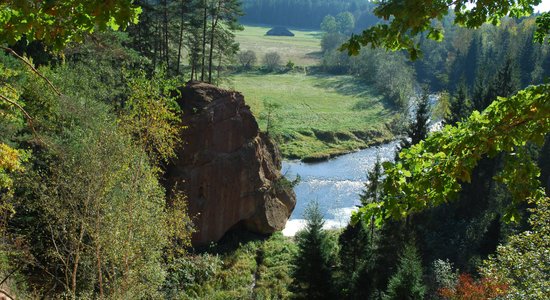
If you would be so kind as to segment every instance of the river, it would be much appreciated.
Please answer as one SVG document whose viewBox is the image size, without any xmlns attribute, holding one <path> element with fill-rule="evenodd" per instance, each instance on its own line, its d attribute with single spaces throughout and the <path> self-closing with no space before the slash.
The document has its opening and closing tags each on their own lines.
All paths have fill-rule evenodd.
<svg viewBox="0 0 550 300">
<path fill-rule="evenodd" d="M 369 148 L 334 158 L 327 161 L 314 163 L 305 163 L 298 161 L 287 161 L 283 162 L 282 172 L 288 179 L 293 180 L 298 173 L 302 179 L 294 189 L 297 197 L 297 204 L 282 234 L 292 236 L 305 225 L 303 217 L 304 211 L 310 201 L 318 202 L 325 219 L 325 228 L 341 228 L 347 225 L 352 212 L 360 202 L 359 196 L 367 179 L 367 172 L 373 168 L 378 154 L 382 161 L 393 160 L 398 141 Z"/>
</svg>

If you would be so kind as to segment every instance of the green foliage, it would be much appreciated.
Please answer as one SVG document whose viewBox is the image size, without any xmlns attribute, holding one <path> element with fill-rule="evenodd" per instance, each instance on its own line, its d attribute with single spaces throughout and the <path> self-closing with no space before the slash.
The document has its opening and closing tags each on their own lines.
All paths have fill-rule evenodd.
<svg viewBox="0 0 550 300">
<path fill-rule="evenodd" d="M 402 218 L 412 213 L 444 203 L 454 198 L 461 189 L 460 182 L 470 182 L 472 170 L 483 156 L 494 156 L 498 153 L 505 153 L 505 167 L 497 178 L 508 187 L 514 200 L 504 218 L 513 221 L 518 221 L 517 206 L 526 199 L 540 199 L 544 194 L 538 183 L 539 170 L 522 148 L 528 141 L 542 146 L 545 134 L 550 130 L 550 85 L 542 85 L 528 88 L 509 98 L 500 98 L 488 107 L 482 114 L 475 112 L 464 122 L 455 127 L 447 126 L 441 131 L 433 134 L 424 141 L 398 154 L 401 159 L 397 164 L 388 163 L 383 164 L 387 175 L 384 186 L 387 196 L 382 203 L 374 203 L 361 208 L 360 213 L 354 216 L 355 221 L 361 214 L 367 219 L 375 216 L 377 224 L 388 218 Z"/>
<path fill-rule="evenodd" d="M 68 295 L 84 295 L 99 287 L 99 294 L 116 298 L 143 295 L 155 296 L 157 291 L 150 286 L 160 286 L 163 280 L 161 254 L 167 243 L 164 209 L 164 191 L 160 186 L 144 152 L 131 143 L 131 139 L 116 126 L 113 116 L 107 112 L 107 107 L 84 98 L 62 97 L 60 101 L 59 125 L 48 140 L 52 147 L 50 151 L 45 151 L 34 159 L 35 168 L 18 181 L 18 188 L 26 193 L 18 199 L 18 213 L 13 220 L 19 232 L 24 232 L 24 238 L 30 243 L 31 251 L 44 271 L 44 279 L 53 283 L 61 281 Z M 47 163 L 41 167 L 40 161 L 46 159 Z M 47 274 L 63 274 L 58 278 Z M 42 228 L 37 233 L 34 228 Z"/>
<path fill-rule="evenodd" d="M 374 283 L 375 275 L 373 271 L 374 256 L 373 233 L 366 226 L 363 222 L 354 225 L 350 224 L 343 230 L 338 239 L 340 249 L 339 254 L 340 263 L 335 273 L 336 282 L 332 284 L 337 286 L 341 297 L 348 299 L 367 299 L 374 290 Z"/>
<path fill-rule="evenodd" d="M 428 128 L 431 112 L 429 102 L 429 93 L 427 89 L 424 89 L 422 93 L 415 103 L 414 118 L 410 123 L 407 129 L 407 137 L 401 140 L 400 145 L 400 149 L 404 149 L 417 144 L 428 136 L 429 126 Z M 400 158 L 398 156 L 397 160 Z"/>
<path fill-rule="evenodd" d="M 206 253 L 195 255 L 187 255 L 173 261 L 169 266 L 166 284 L 163 289 L 168 299 L 256 299 L 260 300 L 269 299 L 293 299 L 293 294 L 290 288 L 292 281 L 292 263 L 297 251 L 296 243 L 278 232 L 266 239 L 246 242 L 239 242 L 238 247 L 229 251 L 218 252 Z"/>
<path fill-rule="evenodd" d="M 331 15 L 328 15 L 324 17 L 322 22 L 320 26 L 321 30 L 325 31 L 327 33 L 333 33 L 338 32 L 339 28 L 337 21 L 335 17 Z"/>
<path fill-rule="evenodd" d="M 390 279 L 388 286 L 386 295 L 382 298 L 395 300 L 400 299 L 424 299 L 426 292 L 426 288 L 423 282 L 423 274 L 421 260 L 414 245 L 408 244 L 404 248 L 399 260 L 397 271 Z"/>
<path fill-rule="evenodd" d="M 335 50 L 346 40 L 345 36 L 337 32 L 331 32 L 324 34 L 322 39 L 321 42 L 321 48 L 323 52 L 324 53 L 331 52 Z"/>
<path fill-rule="evenodd" d="M 152 78 L 147 78 L 143 72 L 135 75 L 130 75 L 128 82 L 129 91 L 123 114 L 120 118 L 120 123 L 127 132 L 134 136 L 136 141 L 147 153 L 154 163 L 166 162 L 171 158 L 176 157 L 175 149 L 181 141 L 179 135 L 184 128 L 181 124 L 180 109 L 174 97 L 170 95 L 176 88 L 176 80 L 166 80 L 162 73 L 155 73 Z"/>
<path fill-rule="evenodd" d="M 333 250 L 329 241 L 327 233 L 323 229 L 324 221 L 317 202 L 310 202 L 304 213 L 304 217 L 306 221 L 305 229 L 297 233 L 296 240 L 298 251 L 294 263 L 295 267 L 294 274 L 296 292 L 301 298 L 310 299 L 331 299 L 331 284 L 332 274 L 331 269 Z"/>
<path fill-rule="evenodd" d="M 281 108 L 281 104 L 276 102 L 270 101 L 264 99 L 263 105 L 264 109 L 263 113 L 260 116 L 260 120 L 264 120 L 266 124 L 266 128 L 265 130 L 266 134 L 275 136 L 278 130 L 280 120 L 279 113 L 279 109 Z"/>
<path fill-rule="evenodd" d="M 168 272 L 166 280 L 163 287 L 164 294 L 170 299 L 182 298 L 189 299 L 197 299 L 202 297 L 206 290 L 205 285 L 215 280 L 216 275 L 219 273 L 223 266 L 223 262 L 220 256 L 204 254 L 205 255 L 186 255 L 172 261 L 168 266 Z"/>
<path fill-rule="evenodd" d="M 437 290 L 442 289 L 452 289 L 457 285 L 458 281 L 458 273 L 453 267 L 452 263 L 448 260 L 443 260 L 440 259 L 433 261 L 431 271 L 431 278 L 433 278 L 433 284 Z"/>
<path fill-rule="evenodd" d="M 0 187 L 0 214 L 2 218 L 0 222 L 0 234 L 2 234 L 6 224 L 9 215 L 13 213 L 13 208 L 10 202 L 13 195 L 13 174 L 24 171 L 24 163 L 28 158 L 29 154 L 25 151 L 14 148 L 14 145 L 8 145 L 7 142 L 13 139 L 15 133 L 22 125 L 22 110 L 17 107 L 24 105 L 20 98 L 20 92 L 15 89 L 10 82 L 17 78 L 20 72 L 5 65 L 3 61 L 0 61 L 0 95 L 2 98 L 0 100 Z"/>
<path fill-rule="evenodd" d="M 406 60 L 404 55 L 400 53 L 390 53 L 376 49 L 363 49 L 357 57 L 351 57 L 334 48 L 341 44 L 343 36 L 331 34 L 324 37 L 322 43 L 324 52 L 322 64 L 323 69 L 333 74 L 349 74 L 357 76 L 371 85 L 375 88 L 377 92 L 385 97 L 386 103 L 397 109 L 404 110 L 409 106 L 409 100 L 414 94 L 415 77 L 414 70 Z"/>
<path fill-rule="evenodd" d="M 546 299 L 550 288 L 549 284 L 550 280 L 550 259 L 548 253 L 550 246 L 550 242 L 548 238 L 550 234 L 550 228 L 548 221 L 550 218 L 550 199 L 547 197 L 542 197 L 533 202 L 534 208 L 530 209 L 532 214 L 529 219 L 532 229 L 509 237 L 507 244 L 498 247 L 496 254 L 485 261 L 481 269 L 482 274 L 487 278 L 496 280 L 498 282 L 504 282 L 509 285 L 508 298 L 513 299 Z"/>
<path fill-rule="evenodd" d="M 230 88 L 243 93 L 247 103 L 256 117 L 262 130 L 267 128 L 267 109 L 264 105 L 265 101 L 281 105 L 274 112 L 277 117 L 273 123 L 279 146 L 284 157 L 297 159 L 310 158 L 325 158 L 363 148 L 376 143 L 388 142 L 394 137 L 387 127 L 397 118 L 394 110 L 385 106 L 381 100 L 381 96 L 376 94 L 371 87 L 359 79 L 347 76 L 307 75 L 296 72 L 283 74 L 241 73 L 232 76 L 233 84 L 227 84 Z"/>
<path fill-rule="evenodd" d="M 126 28 L 131 23 L 136 23 L 141 10 L 139 7 L 133 5 L 131 0 L 101 1 L 89 1 L 73 0 L 71 1 L 41 1 L 37 2 L 17 1 L 8 1 L 0 4 L 0 42 L 10 44 L 17 43 L 24 35 L 28 41 L 41 40 L 55 49 L 59 50 L 71 41 L 80 40 L 84 34 L 93 32 L 98 29 L 103 31 L 109 27 L 115 30 Z"/>
<path fill-rule="evenodd" d="M 360 195 L 361 204 L 364 206 L 372 203 L 376 203 L 382 200 L 383 193 L 382 186 L 382 173 L 383 175 L 382 163 L 378 155 L 375 163 L 373 169 L 368 172 L 367 176 L 368 180 L 365 184 L 365 188 Z"/>
<path fill-rule="evenodd" d="M 348 12 L 343 12 L 336 15 L 336 21 L 338 28 L 339 32 L 343 33 L 344 34 L 350 34 L 355 28 L 355 19 L 352 13 Z"/>
<path fill-rule="evenodd" d="M 542 44 L 547 37 L 548 34 L 550 34 L 550 14 L 549 12 L 545 12 L 538 16 L 537 19 L 537 29 L 534 35 L 534 41 Z"/>
<path fill-rule="evenodd" d="M 409 0 L 405 1 L 389 1 L 380 3 L 374 10 L 375 15 L 390 22 L 376 25 L 369 28 L 360 35 L 353 36 L 347 43 L 342 46 L 342 50 L 347 50 L 349 54 L 357 55 L 362 46 L 381 47 L 394 51 L 406 49 L 413 60 L 420 56 L 420 48 L 413 37 L 426 31 L 428 38 L 440 42 L 443 38 L 443 32 L 439 24 L 450 11 L 450 4 L 454 5 L 453 11 L 455 15 L 454 23 L 469 28 L 477 28 L 487 22 L 497 25 L 503 17 L 508 16 L 519 18 L 533 13 L 533 6 L 540 3 L 540 0 L 515 1 L 473 1 L 474 7 L 467 9 L 466 4 L 471 1 L 464 0 L 454 1 Z"/>
<path fill-rule="evenodd" d="M 262 252 L 257 252 L 257 260 L 258 264 L 256 284 L 254 288 L 255 299 L 292 299 L 294 295 L 291 290 L 292 280 L 292 271 L 293 267 L 292 263 L 297 251 L 297 247 L 295 243 L 288 238 L 284 237 L 281 233 L 275 233 L 274 235 L 262 243 L 259 250 Z"/>
<path fill-rule="evenodd" d="M 448 115 L 445 119 L 446 124 L 454 125 L 459 122 L 461 122 L 466 119 L 470 115 L 471 111 L 471 103 L 466 93 L 466 89 L 464 85 L 460 85 L 458 90 L 456 94 L 451 101 L 450 111 Z"/>
</svg>

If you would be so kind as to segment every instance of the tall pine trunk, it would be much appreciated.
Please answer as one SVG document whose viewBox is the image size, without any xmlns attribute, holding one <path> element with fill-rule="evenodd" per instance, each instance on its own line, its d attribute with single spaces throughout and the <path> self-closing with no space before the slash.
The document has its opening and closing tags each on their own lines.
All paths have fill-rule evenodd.
<svg viewBox="0 0 550 300">
<path fill-rule="evenodd" d="M 206 38 L 207 24 L 207 0 L 203 0 L 204 7 L 203 22 L 203 26 L 202 55 L 201 76 L 201 81 L 204 81 L 205 69 L 206 48 L 206 42 L 207 36 Z"/>
<path fill-rule="evenodd" d="M 214 46 L 215 32 L 219 19 L 219 15 L 221 7 L 222 1 L 223 0 L 218 0 L 218 4 L 216 9 L 214 15 L 212 16 L 213 20 L 211 31 L 210 40 L 209 59 L 208 76 L 208 83 L 212 83 L 212 72 L 213 58 Z"/>
<path fill-rule="evenodd" d="M 164 45 L 166 69 L 167 68 L 169 67 L 169 44 L 168 23 L 168 12 L 167 1 L 165 0 L 163 2 L 163 21 L 164 41 L 163 39 Z"/>
<path fill-rule="evenodd" d="M 182 49 L 183 40 L 184 26 L 185 3 L 185 0 L 181 0 L 181 11 L 180 28 L 178 46 L 178 53 L 176 71 L 176 75 L 179 76 L 180 74 L 181 55 Z"/>
</svg>

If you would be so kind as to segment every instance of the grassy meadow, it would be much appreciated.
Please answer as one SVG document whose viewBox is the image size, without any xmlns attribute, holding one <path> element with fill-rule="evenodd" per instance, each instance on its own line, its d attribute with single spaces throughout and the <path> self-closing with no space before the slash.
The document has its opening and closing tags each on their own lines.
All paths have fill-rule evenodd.
<svg viewBox="0 0 550 300">
<path fill-rule="evenodd" d="M 260 63 L 265 54 L 269 52 L 276 52 L 281 55 L 282 59 L 285 64 L 290 60 L 299 66 L 310 66 L 317 65 L 321 56 L 321 48 L 320 44 L 321 38 L 321 33 L 317 31 L 294 30 L 289 28 L 295 35 L 294 37 L 287 37 L 267 36 L 264 34 L 273 27 L 253 26 L 244 26 L 244 31 L 237 32 L 236 41 L 240 43 L 240 51 L 251 50 L 255 52 L 258 58 L 258 63 Z"/>
<path fill-rule="evenodd" d="M 285 157 L 309 160 L 321 159 L 366 147 L 372 144 L 383 142 L 393 138 L 386 125 L 396 117 L 394 111 L 384 105 L 381 97 L 371 91 L 370 87 L 351 76 L 331 76 L 319 74 L 289 73 L 282 74 L 252 72 L 233 74 L 224 87 L 241 92 L 257 118 L 262 130 L 267 131 L 268 123 L 267 119 L 270 118 L 270 133 L 279 139 L 281 151 Z"/>
</svg>

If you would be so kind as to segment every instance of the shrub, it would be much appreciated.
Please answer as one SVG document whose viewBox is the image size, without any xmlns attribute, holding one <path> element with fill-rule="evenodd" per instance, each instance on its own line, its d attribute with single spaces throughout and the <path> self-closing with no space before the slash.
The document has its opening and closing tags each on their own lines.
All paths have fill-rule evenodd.
<svg viewBox="0 0 550 300">
<path fill-rule="evenodd" d="M 247 51 L 240 51 L 237 58 L 243 69 L 250 69 L 257 61 L 257 57 L 255 52 L 251 50 L 247 50 Z"/>
<path fill-rule="evenodd" d="M 492 299 L 503 296 L 507 294 L 508 286 L 505 284 L 501 283 L 494 279 L 485 277 L 478 281 L 476 281 L 468 274 L 461 274 L 458 279 L 458 282 L 454 288 L 443 288 L 439 290 L 439 295 L 446 299 L 456 300 L 463 299 L 477 300 Z"/>
<path fill-rule="evenodd" d="M 274 52 L 270 52 L 265 54 L 264 59 L 264 64 L 268 71 L 274 71 L 280 68 L 281 62 L 281 57 L 278 53 Z"/>
</svg>

